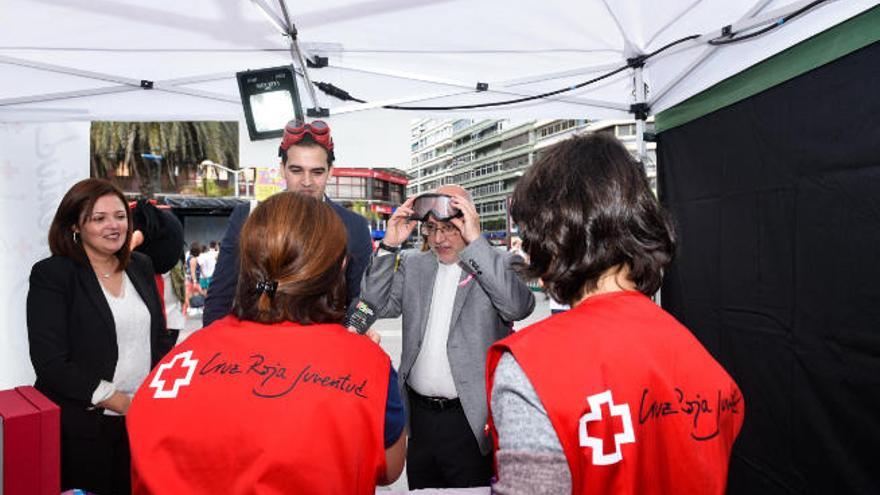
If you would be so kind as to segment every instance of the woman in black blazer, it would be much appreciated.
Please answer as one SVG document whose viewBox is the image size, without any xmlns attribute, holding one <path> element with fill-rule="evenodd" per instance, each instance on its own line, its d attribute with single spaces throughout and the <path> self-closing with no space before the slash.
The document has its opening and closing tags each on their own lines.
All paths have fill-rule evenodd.
<svg viewBox="0 0 880 495">
<path fill-rule="evenodd" d="M 87 179 L 76 183 L 62 198 L 49 232 L 49 243 L 52 256 L 36 263 L 32 268 L 27 304 L 27 320 L 31 359 L 37 375 L 35 387 L 61 407 L 62 489 L 79 488 L 101 494 L 130 493 L 130 457 L 124 418 L 132 395 L 155 363 L 168 351 L 159 338 L 165 330 L 165 320 L 154 278 L 152 263 L 147 256 L 129 251 L 132 227 L 128 206 L 121 191 L 105 180 Z"/>
</svg>

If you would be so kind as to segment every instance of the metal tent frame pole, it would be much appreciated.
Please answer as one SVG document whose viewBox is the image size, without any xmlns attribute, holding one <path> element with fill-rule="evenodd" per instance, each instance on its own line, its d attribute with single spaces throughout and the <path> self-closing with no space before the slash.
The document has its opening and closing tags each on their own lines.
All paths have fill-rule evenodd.
<svg viewBox="0 0 880 495">
<path fill-rule="evenodd" d="M 14 65 L 108 82 L 118 83 L 119 85 L 97 88 L 0 99 L 0 107 L 5 106 L 69 99 L 91 96 L 103 95 L 142 90 L 155 90 L 232 103 L 240 105 L 240 100 L 225 95 L 202 90 L 180 87 L 185 84 L 225 79 L 232 74 L 219 73 L 160 81 L 141 80 L 109 74 L 72 68 L 59 65 L 33 61 L 0 55 L 0 63 Z"/>
<path fill-rule="evenodd" d="M 636 119 L 636 135 L 637 155 L 639 160 L 643 165 L 647 163 L 647 154 L 644 136 L 646 127 L 646 121 L 649 109 L 647 105 L 646 92 L 643 75 L 643 67 L 635 67 L 634 72 L 635 95 L 637 103 L 634 107 L 638 108 L 635 113 Z M 640 108 L 639 104 L 643 104 Z"/>
</svg>

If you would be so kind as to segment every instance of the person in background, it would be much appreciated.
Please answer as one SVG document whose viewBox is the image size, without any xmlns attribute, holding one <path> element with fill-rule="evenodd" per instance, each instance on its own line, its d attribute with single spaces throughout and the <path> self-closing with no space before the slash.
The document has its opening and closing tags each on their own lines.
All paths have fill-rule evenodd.
<svg viewBox="0 0 880 495">
<path fill-rule="evenodd" d="M 168 340 L 169 347 L 174 347 L 180 332 L 185 327 L 185 316 L 183 306 L 185 299 L 185 289 L 182 284 L 173 282 L 171 271 L 179 267 L 179 275 L 183 274 L 180 258 L 181 250 L 184 244 L 182 225 L 175 215 L 169 211 L 155 206 L 155 201 L 142 199 L 132 204 L 132 217 L 133 231 L 131 249 L 149 256 L 156 273 L 156 282 L 166 317 L 167 329 L 162 338 Z"/>
<path fill-rule="evenodd" d="M 524 239 L 523 246 L 530 259 L 528 275 L 542 279 L 548 296 L 571 305 L 573 309 L 538 322 L 493 345 L 488 354 L 487 372 L 491 417 L 490 427 L 496 452 L 498 482 L 492 487 L 496 493 L 593 493 L 724 494 L 731 450 L 744 418 L 744 399 L 736 383 L 690 332 L 649 298 L 660 288 L 663 270 L 673 255 L 674 237 L 671 223 L 651 190 L 642 167 L 614 137 L 598 133 L 574 137 L 555 145 L 516 183 L 511 212 Z"/>
<path fill-rule="evenodd" d="M 281 174 L 284 178 L 288 191 L 312 197 L 328 204 L 342 221 L 346 228 L 348 261 L 346 267 L 347 296 L 349 304 L 355 303 L 360 291 L 360 281 L 372 251 L 371 232 L 366 219 L 332 201 L 325 193 L 327 182 L 331 175 L 334 158 L 334 145 L 329 126 L 325 122 L 318 120 L 309 123 L 293 120 L 286 125 L 279 148 Z M 212 280 L 212 290 L 208 293 L 202 323 L 206 325 L 230 313 L 234 292 L 239 275 L 238 258 L 238 236 L 251 209 L 250 205 L 242 205 L 235 208 L 229 219 L 227 229 L 220 247 L 220 253 Z"/>
<path fill-rule="evenodd" d="M 510 252 L 520 257 L 527 263 L 528 261 L 528 257 L 526 253 L 522 249 L 522 239 L 518 236 L 513 236 L 510 241 Z"/>
<path fill-rule="evenodd" d="M 217 241 L 211 241 L 207 247 L 203 248 L 202 252 L 198 257 L 198 263 L 200 270 L 199 284 L 202 290 L 207 293 L 210 286 L 218 257 L 217 245 Z"/>
<path fill-rule="evenodd" d="M 169 349 L 161 345 L 165 321 L 155 282 L 153 265 L 147 256 L 130 250 L 132 226 L 128 205 L 121 191 L 105 180 L 87 179 L 75 184 L 62 198 L 49 230 L 49 245 L 52 256 L 36 263 L 32 268 L 27 303 L 27 323 L 31 360 L 36 373 L 35 387 L 61 408 L 61 463 L 62 489 L 79 488 L 102 494 L 130 494 L 130 459 L 125 419 L 132 395 L 155 364 Z"/>
<path fill-rule="evenodd" d="M 198 241 L 194 241 L 190 244 L 190 248 L 185 261 L 186 267 L 187 292 L 185 305 L 188 313 L 190 309 L 201 312 L 205 304 L 206 291 L 200 286 L 201 269 L 198 263 L 198 258 L 202 251 L 202 246 Z"/>
<path fill-rule="evenodd" d="M 458 186 L 448 185 L 421 199 L 410 198 L 396 210 L 389 220 L 385 236 L 364 275 L 361 298 L 377 309 L 378 318 L 402 317 L 403 342 L 400 369 L 403 395 L 407 398 L 410 442 L 407 454 L 407 478 L 410 489 L 487 486 L 491 477 L 490 444 L 485 434 L 487 409 L 484 385 L 486 351 L 493 342 L 511 333 L 512 322 L 527 317 L 535 307 L 534 296 L 513 269 L 518 257 L 492 247 L 481 234 L 479 216 L 466 191 Z M 423 220 L 421 231 L 430 250 L 420 252 L 410 251 L 400 258 L 399 250 L 416 226 L 413 216 Z M 438 207 L 421 212 L 424 200 L 436 202 Z"/>
<path fill-rule="evenodd" d="M 405 454 L 404 415 L 395 372 L 386 353 L 369 339 L 352 333 L 340 324 L 345 314 L 347 301 L 345 285 L 346 233 L 342 221 L 329 205 L 309 196 L 288 192 L 274 195 L 258 206 L 244 223 L 240 238 L 240 275 L 232 314 L 185 339 L 151 374 L 136 395 L 130 410 L 129 427 L 133 460 L 134 493 L 182 494 L 189 493 L 316 493 L 375 494 L 376 484 L 390 484 L 401 474 Z"/>
</svg>

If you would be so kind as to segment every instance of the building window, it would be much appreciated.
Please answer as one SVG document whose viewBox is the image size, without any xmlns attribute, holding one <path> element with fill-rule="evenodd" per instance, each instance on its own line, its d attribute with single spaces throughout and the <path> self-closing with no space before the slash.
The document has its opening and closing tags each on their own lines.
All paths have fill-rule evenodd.
<svg viewBox="0 0 880 495">
<path fill-rule="evenodd" d="M 578 124 L 576 120 L 560 120 L 544 126 L 538 129 L 538 134 L 540 138 L 542 138 L 553 135 L 574 127 Z"/>
<path fill-rule="evenodd" d="M 366 188 L 366 179 L 361 177 L 333 177 L 331 182 L 327 185 L 327 194 L 333 198 L 338 199 L 355 199 L 360 200 L 367 199 Z"/>
<path fill-rule="evenodd" d="M 471 179 L 472 175 L 472 171 L 469 170 L 455 175 L 451 177 L 450 183 L 456 184 L 460 184 Z"/>
<path fill-rule="evenodd" d="M 514 157 L 503 161 L 501 167 L 503 170 L 507 171 L 527 166 L 528 164 L 528 153 L 520 156 Z"/>
<path fill-rule="evenodd" d="M 397 205 L 401 204 L 403 202 L 404 192 L 404 186 L 401 184 L 389 183 L 389 187 L 390 195 L 389 200 L 392 204 Z"/>
<path fill-rule="evenodd" d="M 502 192 L 504 189 L 504 181 L 499 181 L 470 188 L 467 188 L 472 197 L 475 198 L 498 193 Z"/>
<path fill-rule="evenodd" d="M 372 199 L 375 199 L 385 201 L 390 201 L 390 183 L 386 181 L 377 179 L 372 179 Z"/>
<path fill-rule="evenodd" d="M 469 126 L 473 123 L 473 119 L 462 119 L 455 121 L 452 128 L 453 132 L 457 132 Z"/>
<path fill-rule="evenodd" d="M 477 178 L 493 174 L 501 170 L 501 164 L 498 162 L 489 164 L 483 165 L 476 168 L 472 171 L 472 177 Z"/>
<path fill-rule="evenodd" d="M 620 125 L 616 126 L 617 137 L 630 137 L 635 136 L 636 132 L 636 124 L 626 124 L 624 125 Z"/>
<path fill-rule="evenodd" d="M 498 200 L 496 201 L 492 201 L 481 203 L 476 204 L 476 208 L 479 215 L 484 215 L 502 213 L 506 211 L 506 200 Z"/>
<path fill-rule="evenodd" d="M 529 143 L 529 136 L 528 132 L 526 132 L 511 138 L 503 141 L 501 146 L 502 150 L 506 150 Z"/>
<path fill-rule="evenodd" d="M 484 147 L 474 152 L 474 159 L 480 159 L 484 157 L 496 154 L 501 151 L 501 145 L 496 143 L 496 144 Z"/>
</svg>

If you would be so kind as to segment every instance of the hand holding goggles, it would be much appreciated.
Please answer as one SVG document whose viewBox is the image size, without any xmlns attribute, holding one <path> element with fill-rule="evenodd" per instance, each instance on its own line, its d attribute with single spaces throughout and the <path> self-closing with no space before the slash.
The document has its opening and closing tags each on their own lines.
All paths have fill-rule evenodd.
<svg viewBox="0 0 880 495">
<path fill-rule="evenodd" d="M 292 120 L 287 123 L 284 129 L 282 140 L 279 151 L 280 157 L 282 151 L 286 151 L 292 146 L 298 144 L 308 134 L 321 146 L 327 150 L 328 154 L 332 154 L 334 146 L 329 127 L 326 122 L 320 120 L 316 120 L 310 123 L 305 123 L 299 120 Z"/>
<path fill-rule="evenodd" d="M 412 205 L 414 213 L 409 220 L 418 220 L 425 221 L 430 214 L 438 221 L 444 222 L 454 218 L 463 216 L 463 212 L 451 205 L 451 201 L 452 197 L 447 195 L 432 193 L 427 193 L 416 197 Z"/>
</svg>

